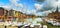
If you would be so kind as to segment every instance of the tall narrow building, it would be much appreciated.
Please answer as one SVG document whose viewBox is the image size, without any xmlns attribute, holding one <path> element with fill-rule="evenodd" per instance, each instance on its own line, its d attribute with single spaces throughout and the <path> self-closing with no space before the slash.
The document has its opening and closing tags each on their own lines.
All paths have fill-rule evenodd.
<svg viewBox="0 0 60 28">
<path fill-rule="evenodd" d="M 58 11 L 58 7 L 57 5 L 56 11 L 48 14 L 48 16 L 51 20 L 51 18 L 54 19 L 55 19 L 60 22 L 60 12 Z"/>
</svg>

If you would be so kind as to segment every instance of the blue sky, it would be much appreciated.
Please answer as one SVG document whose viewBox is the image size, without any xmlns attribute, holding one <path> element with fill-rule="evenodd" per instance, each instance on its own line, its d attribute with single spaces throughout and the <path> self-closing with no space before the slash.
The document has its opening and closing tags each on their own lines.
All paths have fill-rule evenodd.
<svg viewBox="0 0 60 28">
<path fill-rule="evenodd" d="M 24 4 L 24 3 L 28 6 L 29 6 L 30 9 L 34 9 L 34 3 L 36 3 L 32 0 L 21 0 L 21 1 L 19 2 Z"/>
<path fill-rule="evenodd" d="M 0 3 L 9 4 L 10 3 L 9 0 L 0 0 Z"/>
<path fill-rule="evenodd" d="M 26 4 L 30 9 L 34 9 L 34 3 L 36 3 L 32 0 L 19 0 L 18 4 L 19 3 Z M 0 0 L 0 3 L 3 3 L 4 5 L 12 3 L 8 0 Z"/>
<path fill-rule="evenodd" d="M 36 10 L 35 9 L 34 5 L 35 6 L 34 4 L 37 3 L 33 0 L 19 0 L 18 3 L 17 0 L 14 1 L 15 0 L 11 1 L 13 0 L 0 0 L 0 2 L 2 5 L 3 6 L 7 5 L 12 4 L 16 4 L 17 3 L 18 4 L 25 4 L 24 10 L 27 6 L 28 8 L 26 9 L 30 10 L 30 12 L 31 14 L 31 11 L 34 13 L 32 10 Z M 18 8 L 14 5 L 13 6 L 13 8 Z M 15 2 L 16 1 L 16 3 L 13 3 Z M 29 14 L 29 11 L 27 11 L 28 12 Z M 7 6 L 7 8 L 8 8 L 8 7 Z M 18 9 L 16 9 L 16 10 L 17 10 Z"/>
<path fill-rule="evenodd" d="M 51 12 L 56 10 L 54 9 L 55 7 L 56 9 L 57 4 L 60 8 L 60 0 L 56 1 L 57 0 L 44 0 L 44 2 L 41 2 L 43 0 L 40 0 L 40 2 L 34 2 L 36 1 L 30 0 L 0 0 L 0 6 L 7 8 L 8 10 L 12 8 L 12 9 L 24 12 L 25 13 L 32 14 L 41 15 L 45 14 L 43 15 L 48 15 L 48 13 L 52 13 Z M 22 8 L 23 8 L 23 9 L 22 10 Z M 28 11 L 25 11 L 26 10 Z M 53 7 L 53 8 L 52 8 L 52 7 Z"/>
</svg>

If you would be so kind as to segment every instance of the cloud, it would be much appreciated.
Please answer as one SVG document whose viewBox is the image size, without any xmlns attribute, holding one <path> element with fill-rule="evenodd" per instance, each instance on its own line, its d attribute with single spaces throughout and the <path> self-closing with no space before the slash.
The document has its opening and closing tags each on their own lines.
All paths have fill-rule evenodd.
<svg viewBox="0 0 60 28">
<path fill-rule="evenodd" d="M 21 1 L 19 0 L 8 0 L 11 2 L 12 6 L 13 9 L 17 11 L 23 12 L 23 6 L 25 6 L 21 3 L 17 3 Z"/>
<path fill-rule="evenodd" d="M 17 3 L 21 1 L 19 0 L 10 0 L 10 1 L 13 6 L 22 7 L 23 7 L 23 4 L 21 3 Z"/>
<path fill-rule="evenodd" d="M 60 2 L 55 0 L 45 0 L 43 7 L 43 11 L 46 10 L 44 11 L 53 10 L 51 9 L 55 10 L 57 6 L 59 6 L 59 4 Z M 53 9 L 54 7 L 55 9 Z"/>
<path fill-rule="evenodd" d="M 0 5 L 5 8 L 9 9 L 13 8 L 12 9 L 23 12 L 23 13 L 30 14 L 43 15 L 47 15 L 48 13 L 52 13 L 51 12 L 56 10 L 57 4 L 60 9 L 60 0 L 56 1 L 57 0 L 37 0 L 37 1 L 42 3 L 43 4 L 37 3 L 34 4 L 35 9 L 33 10 L 29 10 L 29 7 L 26 7 L 28 6 L 21 3 L 17 3 L 21 1 L 19 0 L 9 0 L 11 3 L 7 5 L 1 4 Z"/>
<path fill-rule="evenodd" d="M 42 13 L 43 12 L 39 12 L 34 14 L 37 16 L 43 16 Z"/>
<path fill-rule="evenodd" d="M 21 4 L 16 4 L 16 6 L 21 7 L 23 7 L 23 4 L 19 3 Z"/>
<path fill-rule="evenodd" d="M 60 7 L 58 6 L 60 6 L 59 2 L 60 4 L 60 0 L 56 1 L 57 0 L 46 0 L 43 6 L 43 11 L 45 15 L 47 15 L 51 12 L 54 12 L 56 10 L 57 6 L 59 7 L 58 10 Z"/>
<path fill-rule="evenodd" d="M 11 4 L 14 6 L 23 7 L 23 4 L 21 3 L 17 3 L 21 1 L 19 0 L 10 0 Z"/>
<path fill-rule="evenodd" d="M 15 4 L 20 1 L 18 0 L 9 0 L 11 3 Z"/>
<path fill-rule="evenodd" d="M 42 5 L 35 3 L 34 6 L 36 10 L 40 10 L 42 7 Z"/>
<path fill-rule="evenodd" d="M 43 13 L 43 16 L 48 16 L 49 13 L 52 13 L 52 11 L 50 10 L 46 11 L 41 12 Z"/>
<path fill-rule="evenodd" d="M 57 4 L 58 6 L 60 5 L 59 3 L 60 3 L 60 0 L 59 1 L 56 1 L 56 0 L 44 0 L 44 3 L 43 4 L 39 4 L 43 6 L 39 8 L 42 8 L 42 10 L 41 9 L 37 11 L 48 11 L 48 10 L 52 10 L 52 9 L 57 7 Z M 38 8 L 37 6 L 34 7 Z M 59 5 L 58 5 L 59 4 Z"/>
<path fill-rule="evenodd" d="M 10 10 L 11 8 L 11 4 L 4 4 L 2 1 L 0 4 L 0 7 L 2 7 L 6 9 L 6 10 Z"/>
<path fill-rule="evenodd" d="M 37 2 L 44 2 L 46 0 L 34 0 Z"/>
<path fill-rule="evenodd" d="M 2 3 L 1 2 L 0 7 L 3 7 L 7 9 L 8 10 L 13 9 L 14 10 L 21 11 L 22 7 L 23 9 L 23 4 L 17 2 L 20 0 L 8 0 L 11 2 L 5 5 L 6 4 Z"/>
<path fill-rule="evenodd" d="M 21 13 L 32 14 L 33 10 L 32 12 L 30 11 L 28 6 L 24 4 L 20 3 L 17 3 L 21 1 L 19 0 L 8 0 L 11 2 L 5 5 L 6 4 L 2 3 L 1 2 L 0 7 L 3 7 L 8 10 L 12 9 L 18 11 L 23 12 Z"/>
<path fill-rule="evenodd" d="M 3 5 L 5 6 L 1 6 L 8 10 L 11 10 L 12 6 L 13 5 Z"/>
<path fill-rule="evenodd" d="M 29 10 L 25 12 L 27 13 L 25 14 L 31 14 L 31 11 Z"/>
<path fill-rule="evenodd" d="M 51 10 L 47 10 L 49 11 L 43 11 L 43 13 L 52 13 Z"/>
<path fill-rule="evenodd" d="M 59 10 L 60 8 L 60 0 L 43 0 L 45 1 L 41 4 L 37 5 L 35 5 L 36 11 L 37 13 L 40 12 L 45 16 L 49 14 L 50 13 L 55 11 L 58 5 Z M 38 0 L 38 2 L 39 2 L 39 1 Z M 42 5 L 42 6 L 41 7 L 41 5 Z"/>
<path fill-rule="evenodd" d="M 28 6 L 25 4 L 19 3 L 17 3 L 21 1 L 19 0 L 10 0 L 11 4 L 12 2 L 13 8 L 13 9 L 21 12 L 27 14 L 31 14 L 31 11 L 30 11 Z"/>
</svg>

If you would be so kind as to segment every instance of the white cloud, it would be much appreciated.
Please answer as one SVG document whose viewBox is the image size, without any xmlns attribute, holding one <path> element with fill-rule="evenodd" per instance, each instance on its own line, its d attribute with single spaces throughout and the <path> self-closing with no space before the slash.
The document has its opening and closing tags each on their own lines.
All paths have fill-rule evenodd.
<svg viewBox="0 0 60 28">
<path fill-rule="evenodd" d="M 6 5 L 3 3 L 0 4 L 0 7 L 3 7 L 7 9 L 8 10 L 13 9 L 19 11 L 21 11 L 19 10 L 23 8 L 23 4 L 17 2 L 20 0 L 9 0 L 11 3 L 6 4 Z"/>
<path fill-rule="evenodd" d="M 38 12 L 40 13 L 35 13 L 36 16 L 42 16 L 42 12 Z"/>
<path fill-rule="evenodd" d="M 40 14 L 40 15 L 43 15 L 45 16 L 48 15 L 48 13 L 54 12 L 56 10 L 57 6 L 60 8 L 60 0 L 57 1 L 56 0 L 46 0 L 43 2 L 43 4 L 35 4 L 35 9 L 36 9 L 36 11 L 38 11 L 39 12 L 39 14 L 36 13 L 38 15 Z M 42 10 L 42 12 L 41 13 L 39 11 L 41 11 Z M 42 14 L 41 14 L 42 13 Z"/>
<path fill-rule="evenodd" d="M 52 11 L 50 10 L 46 11 L 43 11 L 43 13 L 52 13 Z"/>
<path fill-rule="evenodd" d="M 11 3 L 15 4 L 20 1 L 18 0 L 9 0 Z"/>
<path fill-rule="evenodd" d="M 13 6 L 22 7 L 23 7 L 23 4 L 21 3 L 17 3 L 21 0 L 10 0 L 10 1 Z"/>
<path fill-rule="evenodd" d="M 2 7 L 6 9 L 6 10 L 10 10 L 11 9 L 11 5 L 10 4 L 6 4 L 6 6 L 4 3 L 0 3 L 0 7 Z"/>
<path fill-rule="evenodd" d="M 40 10 L 42 7 L 42 5 L 35 3 L 34 5 L 35 9 Z"/>
<path fill-rule="evenodd" d="M 19 7 L 23 7 L 23 4 L 14 4 Z"/>
<path fill-rule="evenodd" d="M 27 14 L 31 14 L 31 12 L 29 10 L 25 13 Z"/>
<path fill-rule="evenodd" d="M 23 3 L 19 3 L 18 4 L 19 0 L 9 0 L 11 3 L 5 5 L 4 3 L 0 4 L 1 7 L 3 7 L 8 10 L 12 9 L 18 11 L 28 14 L 31 14 L 32 13 L 27 6 L 22 4 Z"/>
<path fill-rule="evenodd" d="M 43 11 L 43 15 L 47 15 L 53 11 L 54 12 L 56 10 L 57 6 L 60 8 L 60 0 L 56 1 L 57 0 L 46 0 L 43 6 L 44 8 L 46 6 L 47 9 L 48 7 L 51 8 L 52 6 L 52 9 L 48 9 L 47 11 Z M 53 9 L 54 8 L 56 9 Z M 46 10 L 46 9 L 45 8 L 45 10 Z"/>
<path fill-rule="evenodd" d="M 54 7 L 55 8 L 60 5 L 60 0 L 56 1 L 58 0 L 45 0 L 44 5 L 42 6 L 50 7 Z"/>
<path fill-rule="evenodd" d="M 53 12 L 50 10 L 46 11 L 41 12 L 43 13 L 43 16 L 47 16 L 50 12 L 51 13 Z"/>
<path fill-rule="evenodd" d="M 12 4 L 12 8 L 18 11 L 22 11 L 23 7 L 23 4 L 21 3 L 17 3 L 21 1 L 19 0 L 10 0 L 11 4 Z"/>
</svg>

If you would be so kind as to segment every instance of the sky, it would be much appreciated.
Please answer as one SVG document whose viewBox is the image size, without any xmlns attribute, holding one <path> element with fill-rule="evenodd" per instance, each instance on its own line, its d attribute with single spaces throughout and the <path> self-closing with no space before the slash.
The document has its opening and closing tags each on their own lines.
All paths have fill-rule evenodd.
<svg viewBox="0 0 60 28">
<path fill-rule="evenodd" d="M 54 12 L 56 10 L 57 4 L 59 8 L 59 12 L 60 10 L 60 0 L 36 0 L 38 1 L 34 0 L 0 0 L 0 7 L 3 7 L 7 9 L 8 10 L 12 9 L 18 11 L 28 14 L 34 14 L 38 16 L 46 16 L 50 13 Z"/>
<path fill-rule="evenodd" d="M 0 2 L 2 5 L 13 4 L 14 2 L 15 1 L 19 4 L 22 3 L 20 4 L 24 4 L 30 8 L 28 9 L 34 9 L 34 7 L 33 7 L 35 2 L 33 0 L 0 0 Z"/>
</svg>

